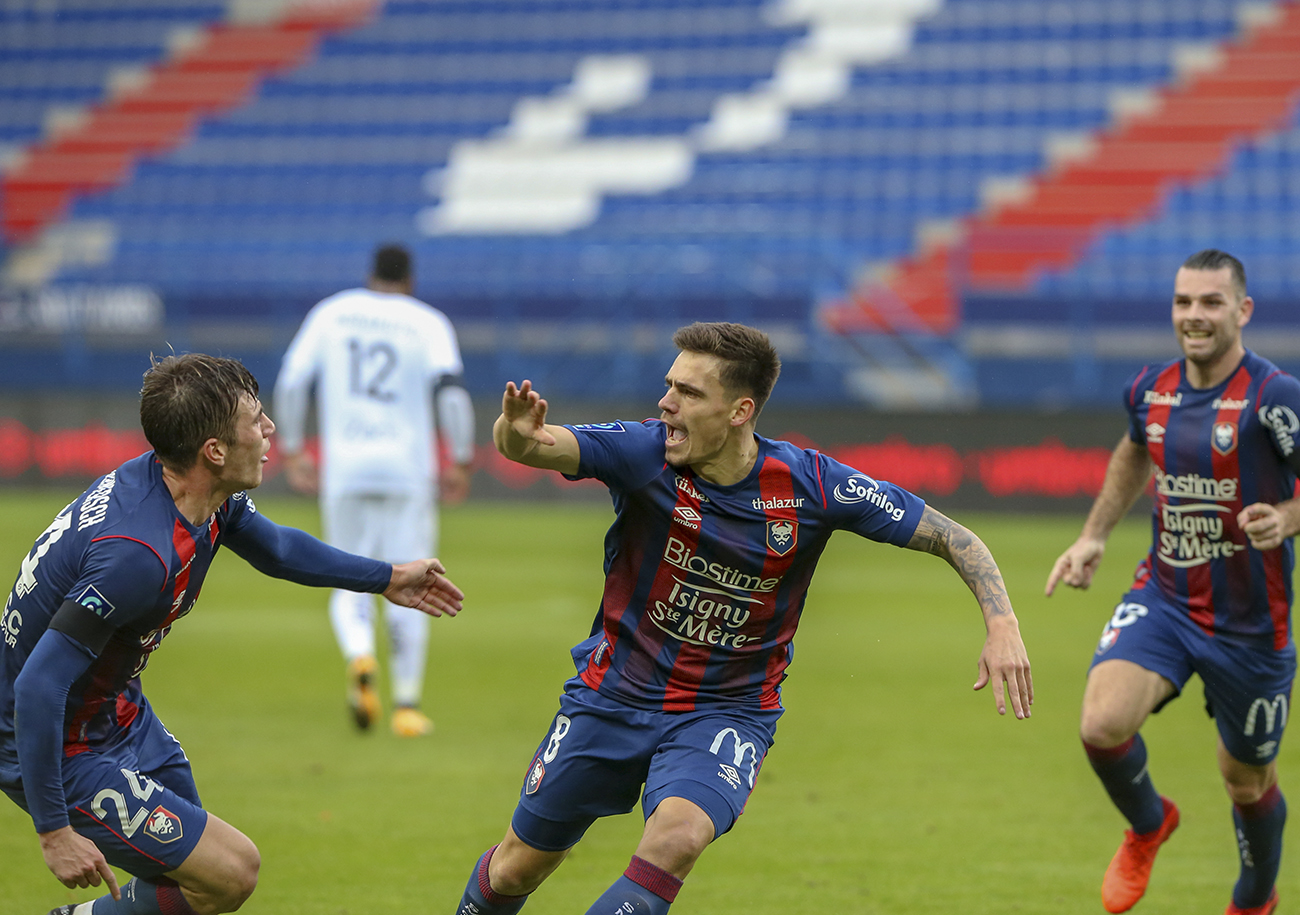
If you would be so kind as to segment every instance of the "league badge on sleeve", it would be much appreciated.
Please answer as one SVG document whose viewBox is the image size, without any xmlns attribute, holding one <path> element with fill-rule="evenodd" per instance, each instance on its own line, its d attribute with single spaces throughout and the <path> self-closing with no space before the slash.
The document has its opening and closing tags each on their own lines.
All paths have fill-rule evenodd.
<svg viewBox="0 0 1300 915">
<path fill-rule="evenodd" d="M 1217 453 L 1225 456 L 1235 450 L 1238 440 L 1238 426 L 1234 423 L 1222 422 L 1214 425 L 1212 433 L 1212 446 Z"/>
<path fill-rule="evenodd" d="M 779 556 L 785 556 L 797 543 L 798 522 L 787 520 L 767 521 L 767 547 Z"/>
<path fill-rule="evenodd" d="M 92 585 L 88 585 L 84 591 L 76 598 L 76 602 L 102 619 L 108 618 L 116 607 L 110 602 Z"/>
</svg>

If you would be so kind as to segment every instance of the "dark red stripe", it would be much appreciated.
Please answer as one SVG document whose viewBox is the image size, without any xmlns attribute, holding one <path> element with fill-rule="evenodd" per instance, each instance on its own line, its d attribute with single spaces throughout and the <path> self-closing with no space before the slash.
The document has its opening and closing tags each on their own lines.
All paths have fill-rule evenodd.
<svg viewBox="0 0 1300 915">
<path fill-rule="evenodd" d="M 760 706 L 765 709 L 775 709 L 781 707 L 778 689 L 789 661 L 788 647 L 797 628 L 803 592 L 787 589 L 784 601 L 786 610 L 773 641 L 767 645 L 768 654 Z M 769 545 L 762 575 L 763 579 L 784 579 L 800 549 L 797 509 L 793 508 L 765 509 L 765 540 L 771 523 L 775 521 L 788 521 L 794 524 L 796 542 L 790 550 L 783 555 L 778 555 Z M 760 495 L 763 500 L 794 500 L 793 476 L 789 466 L 776 458 L 768 458 L 760 475 Z M 776 613 L 778 596 L 789 583 L 782 581 L 772 593 L 762 595 L 762 610 L 750 624 L 768 626 Z"/>
<path fill-rule="evenodd" d="M 174 521 L 173 538 L 173 545 L 179 561 L 179 568 L 174 583 L 172 607 L 159 628 L 167 628 L 179 617 L 190 578 L 193 560 L 196 552 L 196 545 L 193 537 L 179 519 Z"/>
<path fill-rule="evenodd" d="M 1289 631 L 1290 609 L 1287 597 L 1284 550 L 1280 548 L 1261 553 L 1264 565 L 1266 590 L 1274 635 L 1273 643 L 1275 650 L 1283 650 L 1289 642 Z M 1256 395 L 1256 403 L 1262 402 L 1265 387 L 1274 378 L 1284 374 L 1280 369 L 1267 376 L 1261 383 Z M 1298 479 L 1293 490 L 1292 497 L 1300 497 L 1300 479 Z"/>
<path fill-rule="evenodd" d="M 822 456 L 819 452 L 814 455 L 813 464 L 815 468 L 822 508 L 826 509 L 828 505 L 824 490 L 824 485 L 821 470 L 821 462 Z"/>
<path fill-rule="evenodd" d="M 1161 372 L 1151 388 L 1156 394 L 1172 394 L 1176 392 L 1181 378 L 1181 361 L 1169 366 Z M 1157 562 L 1152 569 L 1169 594 L 1178 594 L 1177 570 L 1163 562 Z M 1157 423 L 1164 427 L 1167 435 L 1169 431 L 1169 418 L 1171 410 L 1169 404 L 1157 403 L 1149 407 L 1146 417 L 1146 424 Z M 1163 472 L 1168 472 L 1165 459 L 1164 435 L 1159 442 L 1154 442 L 1147 438 L 1147 448 L 1150 456 L 1156 467 Z M 1157 492 L 1155 498 L 1157 513 L 1168 497 L 1163 497 Z M 1136 390 L 1132 396 L 1136 397 Z"/>
<path fill-rule="evenodd" d="M 116 697 L 110 695 L 113 685 L 113 673 L 118 667 L 117 651 L 101 656 L 96 662 L 98 669 L 83 693 L 81 703 L 72 719 L 66 725 L 64 741 L 64 757 L 70 757 L 89 750 L 88 744 L 82 739 L 82 731 L 106 703 Z"/>
<path fill-rule="evenodd" d="M 1261 553 L 1264 563 L 1266 584 L 1270 614 L 1274 632 L 1273 643 L 1274 649 L 1280 651 L 1287 647 L 1289 639 L 1289 631 L 1290 608 L 1287 600 L 1284 571 L 1284 551 L 1281 547 Z"/>
<path fill-rule="evenodd" d="M 581 673 L 581 678 L 593 690 L 599 689 L 610 666 L 610 658 L 619 640 L 620 622 L 630 603 L 637 579 L 637 572 L 643 560 L 640 543 L 636 538 L 626 538 L 623 544 L 631 548 L 627 554 L 618 556 L 606 577 L 601 606 L 604 637 L 610 647 L 603 652 L 596 652 Z"/>
<path fill-rule="evenodd" d="M 1241 542 L 1245 539 L 1237 524 L 1236 518 L 1242 507 L 1241 491 L 1239 409 L 1231 409 L 1221 406 L 1215 415 L 1210 431 L 1212 444 L 1211 451 L 1212 475 L 1216 480 L 1238 479 L 1238 498 L 1225 506 L 1229 511 L 1219 513 L 1223 522 L 1223 542 Z M 1216 617 L 1213 571 L 1215 560 L 1187 570 L 1189 616 L 1207 634 L 1214 635 Z M 1249 587 L 1250 574 L 1248 553 L 1243 551 L 1221 560 L 1228 589 L 1245 588 L 1240 594 L 1228 594 L 1231 606 L 1247 606 L 1250 600 Z M 1243 364 L 1225 387 L 1220 400 L 1244 400 L 1253 381 L 1250 373 Z M 1228 424 L 1237 429 L 1234 447 L 1225 454 L 1213 447 L 1214 431 L 1221 424 Z"/>
<path fill-rule="evenodd" d="M 624 873 L 628 879 L 664 900 L 670 903 L 674 902 L 684 882 L 646 860 L 634 855 Z"/>
<path fill-rule="evenodd" d="M 712 649 L 682 641 L 679 646 L 664 694 L 663 709 L 667 711 L 690 711 L 695 709 L 700 686 Z M 675 567 L 661 559 L 645 612 L 650 613 L 657 600 L 668 604 L 673 588 Z M 637 634 L 644 648 L 653 650 L 650 656 L 656 658 L 664 643 L 665 635 L 651 620 L 644 618 Z M 697 552 L 703 524 L 702 518 L 695 529 L 670 521 L 668 536 L 682 535 L 677 538 L 693 553 Z M 678 508 L 686 507 L 701 515 L 699 500 L 689 494 L 686 487 L 678 486 L 674 514 Z M 693 473 L 683 469 L 680 473 L 694 488 Z"/>
</svg>

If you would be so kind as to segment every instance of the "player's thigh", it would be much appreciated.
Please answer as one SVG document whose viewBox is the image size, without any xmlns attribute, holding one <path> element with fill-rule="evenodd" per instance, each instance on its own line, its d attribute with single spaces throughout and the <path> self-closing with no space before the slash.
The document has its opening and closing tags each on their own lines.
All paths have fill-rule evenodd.
<svg viewBox="0 0 1300 915">
<path fill-rule="evenodd" d="M 1192 672 L 1192 655 L 1186 643 L 1189 623 L 1179 611 L 1169 606 L 1153 587 L 1127 592 L 1114 610 L 1104 629 L 1093 656 L 1085 689 L 1081 718 L 1081 735 L 1086 742 L 1099 746 L 1117 745 L 1135 734 L 1149 714 L 1157 711 L 1178 695 Z"/>
<path fill-rule="evenodd" d="M 174 769 L 167 773 L 168 780 L 182 789 L 178 792 L 139 767 L 135 760 L 107 758 L 95 753 L 87 753 L 64 760 L 65 793 L 72 827 L 99 847 L 108 862 L 134 875 L 147 878 L 166 874 L 183 864 L 201 840 L 209 814 L 192 800 L 197 794 L 192 785 L 179 782 L 180 772 Z"/>
<path fill-rule="evenodd" d="M 434 515 L 431 495 L 427 493 L 390 494 L 379 500 L 377 524 L 377 547 L 373 557 L 395 564 L 433 556 L 433 521 Z"/>
<path fill-rule="evenodd" d="M 559 711 L 530 762 L 511 827 L 525 844 L 542 851 L 562 851 L 577 843 L 590 825 L 600 817 L 625 813 L 635 806 L 660 737 L 655 713 L 618 706 L 584 687 L 565 691 Z"/>
<path fill-rule="evenodd" d="M 322 527 L 325 541 L 331 545 L 349 552 L 372 557 L 376 551 L 381 528 L 376 518 L 377 498 L 361 494 L 332 494 L 321 498 Z"/>
<path fill-rule="evenodd" d="M 1293 651 L 1280 652 L 1206 638 L 1196 659 L 1196 670 L 1205 685 L 1206 708 L 1215 720 L 1221 743 L 1232 758 L 1249 767 L 1267 767 L 1276 759 L 1289 716 L 1296 663 Z"/>
<path fill-rule="evenodd" d="M 1085 689 L 1081 719 L 1081 734 L 1086 743 L 1103 747 L 1117 745 L 1133 736 L 1151 713 L 1159 709 L 1179 691 L 1163 676 L 1126 660 L 1112 659 L 1093 667 L 1090 671 Z"/>
<path fill-rule="evenodd" d="M 165 874 L 189 892 L 217 900 L 243 900 L 255 889 L 260 863 L 260 855 L 253 842 L 238 830 L 215 815 L 209 814 L 203 833 L 191 852 L 178 867 Z"/>
<path fill-rule="evenodd" d="M 643 809 L 648 819 L 666 798 L 674 797 L 686 800 L 706 813 L 712 822 L 714 838 L 727 832 L 741 815 L 753 789 L 764 758 L 773 741 L 777 714 L 733 712 L 685 714 L 666 735 L 654 757 L 646 781 Z"/>
</svg>

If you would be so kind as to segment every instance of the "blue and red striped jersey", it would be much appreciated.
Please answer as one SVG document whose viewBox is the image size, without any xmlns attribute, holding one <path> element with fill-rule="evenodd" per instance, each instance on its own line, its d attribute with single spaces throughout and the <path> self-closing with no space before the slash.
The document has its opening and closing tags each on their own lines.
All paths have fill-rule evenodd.
<svg viewBox="0 0 1300 915">
<path fill-rule="evenodd" d="M 605 592 L 590 637 L 572 650 L 579 675 L 588 686 L 633 706 L 678 711 L 725 705 L 780 709 L 780 686 L 792 657 L 793 641 L 815 566 L 832 532 L 843 528 L 875 541 L 906 546 L 919 522 L 925 503 L 915 495 L 810 450 L 756 436 L 760 451 L 752 471 L 739 484 L 718 486 L 665 463 L 666 427 L 659 420 L 569 426 L 580 444 L 580 467 L 573 479 L 595 478 L 609 486 L 616 516 L 604 540 Z"/>
<path fill-rule="evenodd" d="M 127 462 L 95 482 L 64 509 L 40 535 L 24 559 L 0 617 L 0 781 L 15 782 L 18 773 L 20 729 L 32 730 L 34 723 L 17 722 L 14 688 L 27 660 L 65 602 L 71 601 L 103 622 L 107 640 L 101 650 L 84 649 L 94 660 L 70 687 L 61 725 L 63 756 L 111 748 L 126 739 L 131 725 L 145 705 L 139 676 L 176 621 L 191 612 L 218 549 L 225 543 L 259 569 L 291 580 L 382 591 L 391 578 L 391 565 L 325 547 L 303 533 L 280 527 L 261 516 L 245 492 L 234 494 L 202 525 L 194 526 L 181 514 L 163 478 L 161 465 L 152 451 Z"/>
<path fill-rule="evenodd" d="M 1296 495 L 1296 441 L 1300 434 L 1300 381 L 1248 350 L 1240 365 L 1221 385 L 1196 390 L 1186 381 L 1183 359 L 1141 370 L 1125 390 L 1130 439 L 1146 447 L 1155 465 L 1152 549 L 1137 570 L 1138 585 L 1153 578 L 1168 599 L 1185 610 L 1205 632 L 1283 651 L 1291 642 L 1293 543 L 1289 538 L 1278 548 L 1262 552 L 1251 547 L 1236 518 L 1244 507 L 1254 503 L 1277 504 Z"/>
</svg>

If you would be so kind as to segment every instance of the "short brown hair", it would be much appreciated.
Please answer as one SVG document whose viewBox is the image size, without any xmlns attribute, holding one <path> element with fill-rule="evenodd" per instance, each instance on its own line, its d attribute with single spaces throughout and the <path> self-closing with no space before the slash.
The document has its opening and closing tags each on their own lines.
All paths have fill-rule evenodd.
<svg viewBox="0 0 1300 915">
<path fill-rule="evenodd" d="M 151 359 L 151 368 L 145 373 L 141 393 L 140 412 L 141 426 L 147 439 L 165 466 L 184 471 L 193 465 L 203 444 L 212 437 L 229 444 L 236 439 L 236 421 L 242 400 L 246 395 L 258 400 L 258 383 L 250 371 L 237 360 L 194 353 Z"/>
<path fill-rule="evenodd" d="M 1232 281 L 1239 298 L 1244 298 L 1246 294 L 1246 276 L 1244 267 L 1240 260 L 1228 253 L 1217 249 L 1205 249 L 1189 257 L 1181 266 L 1186 269 L 1208 271 L 1213 272 L 1225 268 L 1229 269 Z"/>
<path fill-rule="evenodd" d="M 742 324 L 720 322 L 710 323 L 699 322 L 677 329 L 672 340 L 679 350 L 715 356 L 722 361 L 720 379 L 727 390 L 744 392 L 753 397 L 755 404 L 755 415 L 762 410 L 779 376 L 781 365 L 780 357 L 764 332 Z"/>
</svg>

